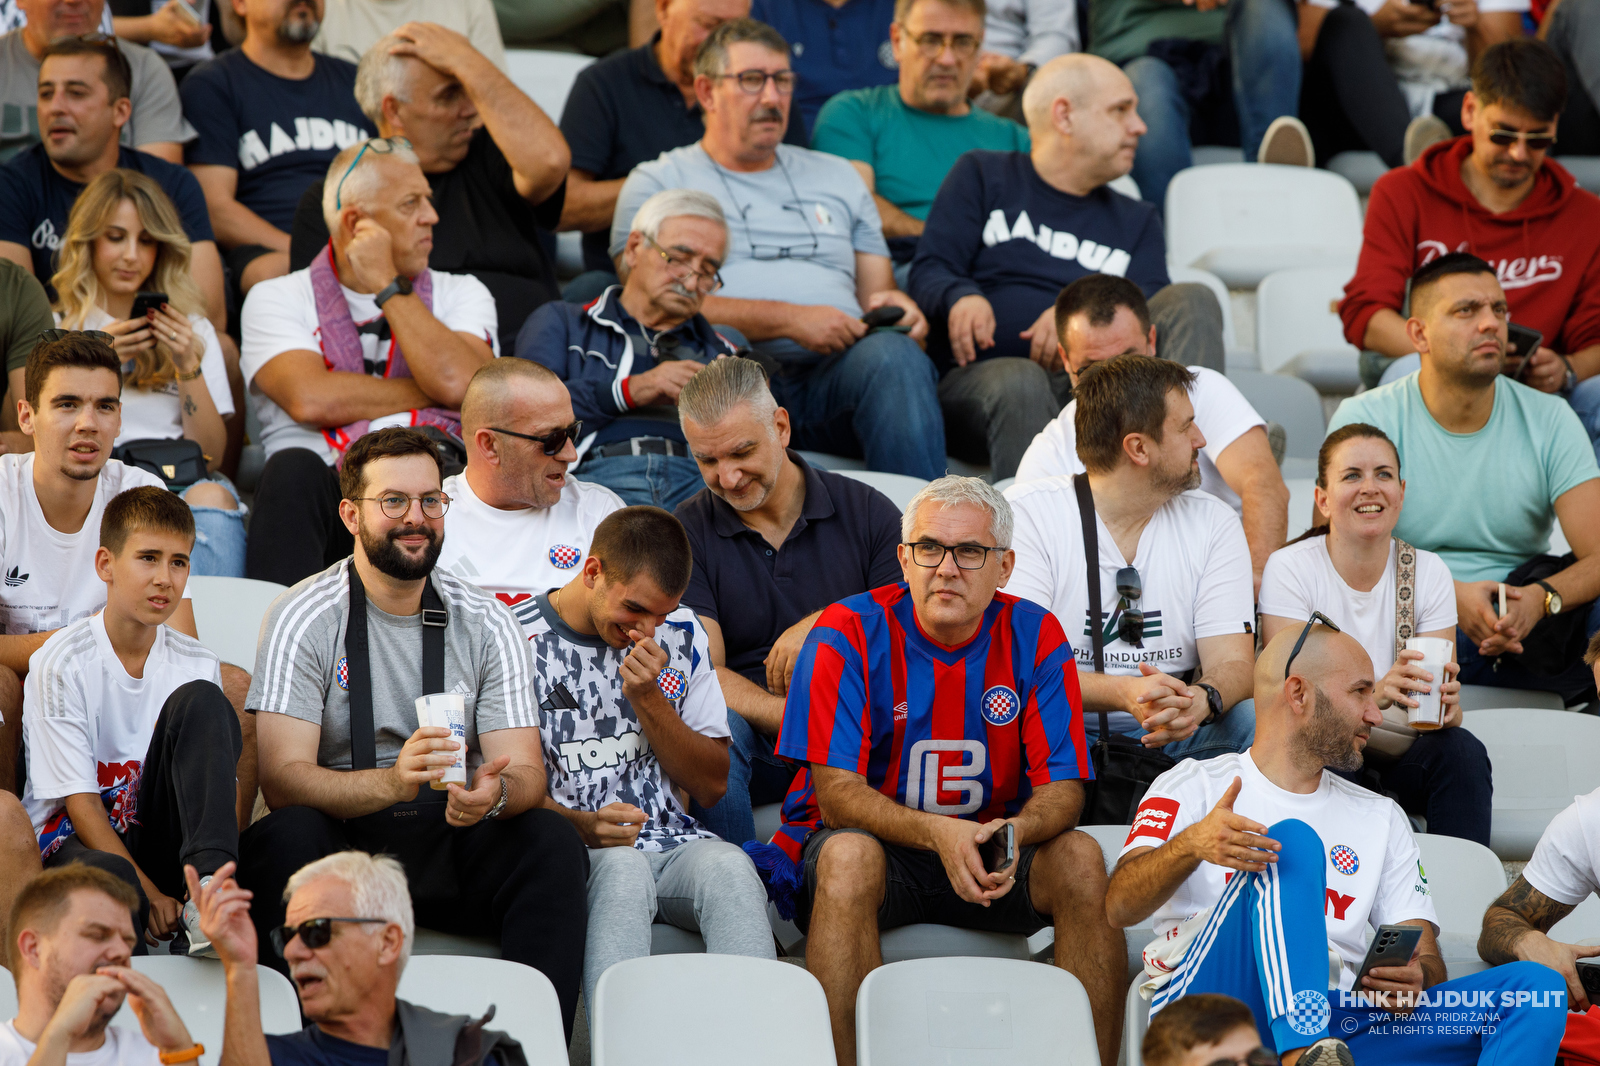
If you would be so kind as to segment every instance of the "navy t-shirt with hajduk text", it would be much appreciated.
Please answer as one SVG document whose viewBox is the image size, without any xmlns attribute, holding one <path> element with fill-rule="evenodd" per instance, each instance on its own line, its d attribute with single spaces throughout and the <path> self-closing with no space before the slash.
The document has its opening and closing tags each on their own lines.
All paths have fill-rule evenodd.
<svg viewBox="0 0 1600 1066">
<path fill-rule="evenodd" d="M 45 285 L 53 301 L 56 297 L 48 282 L 56 268 L 55 256 L 65 236 L 71 210 L 84 185 L 66 178 L 54 169 L 40 144 L 20 152 L 0 170 L 0 241 L 22 244 L 30 250 L 34 275 Z M 214 236 L 202 190 L 196 178 L 185 168 L 136 149 L 120 148 L 117 166 L 145 174 L 157 182 L 176 207 L 184 231 L 191 242 L 212 241 Z"/>
<path fill-rule="evenodd" d="M 1163 226 L 1153 205 L 1129 198 L 1103 185 L 1083 197 L 1058 190 L 1040 178 L 1027 152 L 971 151 L 961 157 L 945 179 L 929 212 L 910 275 L 908 292 L 934 325 L 928 350 L 939 362 L 949 361 L 949 347 L 945 328 L 952 305 L 969 294 L 983 295 L 993 307 L 996 324 L 993 348 L 978 351 L 979 358 L 1010 356 L 1029 358 L 1029 342 L 1018 337 L 1054 302 L 1064 286 L 1091 272 L 1127 277 L 1148 296 L 1168 284 Z"/>
<path fill-rule="evenodd" d="M 340 150 L 373 135 L 353 95 L 356 67 L 347 61 L 316 53 L 312 76 L 301 80 L 287 79 L 268 72 L 235 48 L 197 67 L 185 78 L 180 90 L 185 114 L 200 135 L 186 146 L 185 162 L 190 165 L 220 165 L 238 170 L 235 200 L 287 234 L 291 231 L 297 202 L 308 185 L 325 176 L 330 163 Z"/>
</svg>

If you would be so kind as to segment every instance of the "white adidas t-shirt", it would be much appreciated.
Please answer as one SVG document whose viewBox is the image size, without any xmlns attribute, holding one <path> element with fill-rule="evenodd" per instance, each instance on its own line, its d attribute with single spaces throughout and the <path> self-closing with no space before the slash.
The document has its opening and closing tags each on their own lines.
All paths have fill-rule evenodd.
<svg viewBox="0 0 1600 1066">
<path fill-rule="evenodd" d="M 23 803 L 43 847 L 48 850 L 72 834 L 70 825 L 64 825 L 66 796 L 99 791 L 113 827 L 124 833 L 136 812 L 141 771 L 162 706 L 175 690 L 190 681 L 204 680 L 220 686 L 220 660 L 197 641 L 166 626 L 159 627 L 140 678 L 131 677 L 112 648 L 102 613 L 78 621 L 55 634 L 31 656 L 24 686 L 23 728 L 28 771 Z"/>
<path fill-rule="evenodd" d="M 80 531 L 69 534 L 53 529 L 44 517 L 33 484 L 35 453 L 0 455 L 0 589 L 0 631 L 10 636 L 55 630 L 101 609 L 106 601 L 106 587 L 94 570 L 94 556 L 99 545 L 100 527 L 106 502 L 121 492 L 139 486 L 166 487 L 157 476 L 109 459 L 99 475 L 94 501 Z"/>
<path fill-rule="evenodd" d="M 332 465 L 336 457 L 317 426 L 298 423 L 253 383 L 256 373 L 273 358 L 288 351 L 302 350 L 321 353 L 320 328 L 309 268 L 257 284 L 248 294 L 241 315 L 241 370 L 251 403 L 255 406 L 262 428 L 262 440 L 268 457 L 288 447 L 308 447 Z M 494 299 L 482 282 L 470 275 L 432 271 L 432 309 L 436 318 L 450 330 L 483 338 L 498 356 L 497 313 Z M 373 294 L 358 293 L 341 285 L 352 319 L 360 333 L 367 373 L 384 378 L 394 345 Z M 412 412 L 401 412 L 372 420 L 370 429 L 413 425 Z"/>
<path fill-rule="evenodd" d="M 1191 394 L 1196 423 L 1207 442 L 1198 459 L 1202 480 L 1200 488 L 1226 503 L 1237 513 L 1242 512 L 1242 501 L 1221 476 L 1215 465 L 1216 459 L 1243 434 L 1266 423 L 1225 375 L 1201 366 L 1189 367 L 1197 376 Z M 1019 464 L 1015 480 L 1020 483 L 1058 475 L 1085 473 L 1085 468 L 1076 451 L 1075 426 L 1076 403 L 1075 399 L 1036 435 Z"/>
<path fill-rule="evenodd" d="M 184 437 L 179 384 L 175 380 L 153 389 L 134 388 L 125 381 L 121 395 L 121 431 L 113 446 L 117 446 L 133 440 L 152 439 L 178 439 Z M 205 348 L 200 367 L 203 381 L 220 415 L 225 418 L 235 412 L 227 377 L 224 359 L 213 325 L 201 315 L 189 315 L 188 321 Z M 117 320 L 97 306 L 86 316 L 82 329 L 101 329 Z M 123 366 L 124 378 L 132 372 L 134 362 L 130 361 Z M 60 317 L 58 312 L 55 317 L 59 325 Z"/>
<path fill-rule="evenodd" d="M 74 1053 L 69 1052 L 66 1058 L 66 1066 L 160 1066 L 159 1049 L 148 1042 L 139 1028 L 108 1025 L 105 1030 L 105 1040 L 101 1047 L 93 1051 Z M 16 1031 L 13 1020 L 0 1024 L 0 1066 L 25 1066 L 36 1049 L 36 1044 L 24 1038 Z"/>
<path fill-rule="evenodd" d="M 494 594 L 509 606 L 528 635 L 535 615 L 532 599 L 536 594 L 569 582 L 587 556 L 593 530 L 605 516 L 625 506 L 620 498 L 607 487 L 577 479 L 568 473 L 558 503 L 547 509 L 501 510 L 484 503 L 472 490 L 464 473 L 446 479 L 442 488 L 452 501 L 445 518 L 445 534 L 438 566 Z"/>
<path fill-rule="evenodd" d="M 1259 599 L 1260 613 L 1304 622 L 1316 610 L 1326 615 L 1365 649 L 1372 661 L 1376 678 L 1386 675 L 1395 658 L 1395 556 L 1398 549 L 1393 539 L 1382 579 L 1370 590 L 1362 593 L 1346 584 L 1335 568 L 1326 548 L 1326 537 L 1314 537 L 1275 551 L 1265 565 Z M 1454 580 L 1447 566 L 1437 554 L 1418 549 L 1414 587 L 1414 632 L 1419 634 L 1446 629 L 1453 630 L 1457 620 Z"/>
<path fill-rule="evenodd" d="M 1125 561 L 1105 523 L 1096 516 L 1101 593 L 1098 616 L 1103 627 L 1105 674 L 1137 675 L 1145 662 L 1172 676 L 1200 667 L 1196 640 L 1208 636 L 1251 633 L 1254 616 L 1253 571 L 1240 519 L 1220 501 L 1201 491 L 1184 492 L 1157 510 L 1141 534 L 1135 558 Z M 1071 643 L 1080 671 L 1093 672 L 1094 664 L 1082 527 L 1071 477 L 1054 477 L 1013 486 L 1004 493 L 1014 509 L 1016 566 L 1004 590 L 1043 605 L 1056 615 Z M 1117 632 L 1118 604 L 1115 575 L 1125 565 L 1133 565 L 1141 576 L 1142 596 L 1138 605 L 1145 615 L 1142 648 L 1123 642 Z M 1109 727 L 1118 733 L 1139 728 L 1133 715 L 1119 711 L 1109 715 Z M 1085 721 L 1098 730 L 1098 715 L 1086 712 Z"/>
<path fill-rule="evenodd" d="M 1327 864 L 1325 914 L 1328 936 L 1344 962 L 1339 988 L 1349 990 L 1366 953 L 1369 928 L 1423 918 L 1439 926 L 1420 854 L 1403 811 L 1392 800 L 1348 782 L 1324 769 L 1318 791 L 1303 795 L 1282 790 L 1261 774 L 1248 751 L 1200 761 L 1186 760 L 1157 778 L 1144 798 L 1119 858 L 1138 847 L 1159 847 L 1209 814 L 1237 776 L 1243 784 L 1232 809 L 1238 814 L 1269 827 L 1290 817 L 1307 823 L 1321 837 Z M 1234 871 L 1204 861 L 1151 918 L 1158 939 L 1167 935 L 1182 921 L 1215 905 Z"/>
<path fill-rule="evenodd" d="M 1559 813 L 1546 828 L 1522 876 L 1535 889 L 1556 902 L 1575 906 L 1600 889 L 1600 789 L 1576 798 L 1574 803 Z"/>
</svg>

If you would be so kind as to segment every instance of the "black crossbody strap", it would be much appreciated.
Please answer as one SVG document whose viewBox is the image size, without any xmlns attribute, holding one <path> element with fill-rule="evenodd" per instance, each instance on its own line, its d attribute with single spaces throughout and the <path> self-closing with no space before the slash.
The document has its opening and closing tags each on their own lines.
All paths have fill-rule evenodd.
<svg viewBox="0 0 1600 1066">
<path fill-rule="evenodd" d="M 352 764 L 354 770 L 376 769 L 376 741 L 373 708 L 365 590 L 351 558 L 347 565 L 349 588 L 349 606 L 345 642 Z M 444 637 L 448 616 L 430 575 L 425 584 L 422 597 L 423 645 L 422 694 L 442 693 L 444 689 Z"/>
<path fill-rule="evenodd" d="M 1086 474 L 1078 474 L 1073 479 L 1082 525 L 1086 562 L 1089 608 L 1088 612 L 1094 665 L 1096 673 L 1105 673 L 1103 628 L 1100 616 L 1102 603 L 1098 554 L 1098 542 L 1093 499 Z M 1102 709 L 1097 711 L 1102 741 L 1110 736 L 1108 714 Z"/>
</svg>

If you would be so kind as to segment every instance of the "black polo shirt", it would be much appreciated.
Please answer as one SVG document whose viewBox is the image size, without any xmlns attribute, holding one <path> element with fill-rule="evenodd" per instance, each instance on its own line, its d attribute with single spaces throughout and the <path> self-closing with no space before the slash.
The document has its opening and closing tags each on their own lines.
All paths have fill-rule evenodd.
<svg viewBox="0 0 1600 1066">
<path fill-rule="evenodd" d="M 565 103 L 559 126 L 571 149 L 571 167 L 591 173 L 600 181 L 625 178 L 637 164 L 653 160 L 665 152 L 698 142 L 705 135 L 700 106 L 687 104 L 676 83 L 663 72 L 653 51 L 660 38 L 659 30 L 646 45 L 614 54 L 581 70 Z M 610 227 L 583 236 L 585 269 L 612 271 L 614 266 L 607 252 Z M 785 142 L 805 148 L 806 141 L 797 114 L 785 134 Z"/>
<path fill-rule="evenodd" d="M 691 541 L 694 565 L 689 586 L 680 603 L 717 622 L 722 630 L 728 666 L 765 689 L 764 660 L 777 637 L 802 618 L 844 598 L 902 580 L 895 548 L 900 539 L 901 513 L 885 495 L 866 484 L 829 471 L 812 468 L 791 449 L 787 456 L 798 465 L 805 479 L 805 500 L 802 512 L 781 548 L 775 551 L 760 534 L 744 525 L 735 509 L 705 488 L 675 510 Z"/>
</svg>

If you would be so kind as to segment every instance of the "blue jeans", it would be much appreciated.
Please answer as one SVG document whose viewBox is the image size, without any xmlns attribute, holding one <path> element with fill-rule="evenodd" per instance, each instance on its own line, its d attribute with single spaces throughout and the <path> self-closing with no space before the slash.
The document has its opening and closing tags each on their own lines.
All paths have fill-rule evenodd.
<svg viewBox="0 0 1600 1066">
<path fill-rule="evenodd" d="M 223 488 L 233 497 L 237 509 L 230 510 L 209 506 L 191 506 L 196 528 L 195 544 L 191 557 L 191 574 L 202 576 L 245 577 L 246 573 L 246 534 L 244 518 L 248 511 L 231 480 L 216 472 L 208 480 L 199 482 L 180 493 L 180 498 L 186 499 L 194 488 L 203 484 L 214 484 Z"/>
<path fill-rule="evenodd" d="M 586 460 L 573 473 L 579 479 L 600 484 L 612 490 L 628 505 L 651 505 L 671 511 L 705 486 L 695 461 L 687 457 L 658 454 L 637 455 L 624 455 Z"/>
<path fill-rule="evenodd" d="M 706 827 L 725 840 L 738 845 L 754 840 L 753 806 L 782 802 L 800 766 L 775 756 L 773 740 L 756 731 L 738 712 L 729 707 L 727 714 L 730 733 L 729 768 L 726 792 L 717 804 L 708 809 L 692 803 L 690 813 Z"/>
<path fill-rule="evenodd" d="M 1248 699 L 1240 702 L 1218 721 L 1198 729 L 1188 738 L 1166 744 L 1158 750 L 1177 761 L 1186 759 L 1205 760 L 1222 754 L 1243 752 L 1253 744 L 1255 717 L 1254 700 Z M 1098 718 L 1093 712 L 1085 712 L 1088 745 L 1092 747 L 1098 737 Z M 1136 738 L 1144 736 L 1147 731 L 1136 727 L 1122 735 Z"/>
<path fill-rule="evenodd" d="M 1245 161 L 1254 161 L 1267 127 L 1275 118 L 1298 113 L 1302 71 L 1297 35 L 1297 16 L 1294 6 L 1285 0 L 1235 0 L 1229 3 L 1224 46 L 1230 59 L 1233 104 Z M 1176 173 L 1192 165 L 1191 129 L 1207 124 L 1208 114 L 1195 115 L 1182 91 L 1177 73 L 1164 61 L 1146 54 L 1122 64 L 1139 97 L 1138 112 L 1149 128 L 1138 146 L 1132 173 L 1144 200 L 1163 210 L 1167 186 Z"/>
<path fill-rule="evenodd" d="M 946 458 L 943 418 L 936 392 L 936 374 L 930 359 L 907 335 L 890 330 L 871 332 L 842 353 L 810 367 L 798 366 L 775 375 L 771 383 L 775 399 L 790 413 L 793 447 L 863 458 L 870 469 L 933 480 L 945 474 Z M 757 348 L 781 360 L 800 356 L 804 350 L 790 340 L 762 341 Z"/>
</svg>

